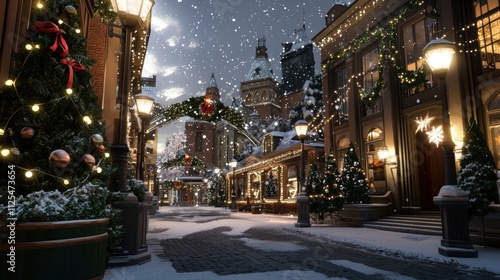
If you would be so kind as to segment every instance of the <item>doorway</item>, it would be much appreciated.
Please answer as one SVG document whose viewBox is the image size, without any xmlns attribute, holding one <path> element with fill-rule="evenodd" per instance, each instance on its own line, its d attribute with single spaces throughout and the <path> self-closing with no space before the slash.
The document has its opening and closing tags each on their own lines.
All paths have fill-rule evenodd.
<svg viewBox="0 0 500 280">
<path fill-rule="evenodd" d="M 422 211 L 439 211 L 439 209 L 433 202 L 433 197 L 437 195 L 440 189 L 444 184 L 445 181 L 444 176 L 444 163 L 442 145 L 437 146 L 433 143 L 430 143 L 427 135 L 423 132 L 418 131 L 416 135 L 416 140 L 418 171 L 419 184 L 421 205 L 420 206 Z"/>
</svg>

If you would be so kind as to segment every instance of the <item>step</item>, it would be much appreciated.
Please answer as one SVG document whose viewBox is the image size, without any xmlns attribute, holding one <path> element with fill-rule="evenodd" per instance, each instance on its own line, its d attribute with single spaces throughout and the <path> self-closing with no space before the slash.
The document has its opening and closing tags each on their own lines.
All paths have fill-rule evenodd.
<svg viewBox="0 0 500 280">
<path fill-rule="evenodd" d="M 418 234 L 430 235 L 434 235 L 438 236 L 442 235 L 442 229 L 441 220 L 439 215 L 427 214 L 422 215 L 400 215 L 390 216 L 374 221 L 365 221 L 363 224 L 364 227 L 390 231 L 409 233 Z"/>
</svg>

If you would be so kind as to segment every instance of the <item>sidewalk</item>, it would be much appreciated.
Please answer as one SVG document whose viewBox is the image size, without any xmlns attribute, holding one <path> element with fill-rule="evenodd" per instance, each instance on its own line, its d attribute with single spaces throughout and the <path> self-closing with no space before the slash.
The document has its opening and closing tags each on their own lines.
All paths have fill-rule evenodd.
<svg viewBox="0 0 500 280">
<path fill-rule="evenodd" d="M 168 261 L 159 257 L 162 253 L 162 248 L 159 244 L 162 239 L 181 238 L 186 235 L 196 232 L 210 230 L 217 227 L 230 227 L 231 231 L 226 234 L 233 236 L 240 235 L 252 227 L 267 228 L 275 228 L 304 235 L 309 238 L 335 242 L 348 243 L 367 251 L 376 252 L 380 254 L 397 255 L 404 258 L 412 258 L 425 259 L 448 263 L 453 262 L 477 268 L 482 268 L 500 275 L 500 249 L 477 246 L 478 258 L 456 258 L 444 257 L 437 252 L 442 237 L 382 231 L 374 229 L 359 227 L 344 227 L 324 225 L 314 225 L 310 228 L 295 228 L 296 217 L 235 212 L 225 209 L 210 207 L 161 207 L 156 216 L 150 216 L 148 239 L 149 248 L 152 258 L 150 262 L 141 265 L 126 267 L 112 268 L 107 270 L 104 279 L 164 279 L 174 277 L 178 280 L 183 279 L 234 279 L 235 275 L 220 276 L 210 272 L 184 273 L 177 273 Z M 270 279 L 283 278 L 286 272 L 274 272 L 243 274 L 238 274 L 236 279 Z M 283 242 L 275 242 L 267 241 L 262 244 L 255 244 L 255 246 L 264 246 L 269 249 L 278 246 L 283 250 Z M 331 279 L 312 271 L 305 274 L 301 271 L 300 274 L 311 279 Z M 168 220 L 161 218 L 168 216 Z M 190 226 L 185 226 L 188 221 Z M 175 216 L 175 220 L 170 219 Z"/>
</svg>

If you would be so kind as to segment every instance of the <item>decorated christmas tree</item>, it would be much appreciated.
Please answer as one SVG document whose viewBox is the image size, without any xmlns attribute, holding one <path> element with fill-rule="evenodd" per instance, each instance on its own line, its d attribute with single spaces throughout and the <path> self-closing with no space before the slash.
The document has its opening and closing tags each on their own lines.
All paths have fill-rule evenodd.
<svg viewBox="0 0 500 280">
<path fill-rule="evenodd" d="M 489 212 L 488 206 L 497 198 L 497 192 L 496 181 L 497 179 L 494 159 L 480 130 L 474 119 L 470 118 L 464 138 L 464 142 L 462 150 L 462 157 L 460 160 L 460 168 L 457 179 L 459 188 L 466 191 L 469 191 L 470 207 L 471 214 L 483 216 Z"/>
<path fill-rule="evenodd" d="M 317 165 L 313 163 L 310 168 L 306 181 L 305 185 L 306 189 L 306 193 L 309 198 L 309 211 L 312 213 L 316 213 L 321 215 L 324 214 L 324 209 L 323 205 L 324 201 L 323 190 L 323 176 L 319 171 Z"/>
<path fill-rule="evenodd" d="M 325 200 L 324 205 L 324 212 L 327 213 L 327 212 L 331 213 L 336 212 L 341 210 L 344 202 L 344 198 L 340 187 L 340 173 L 337 166 L 334 156 L 332 152 L 330 152 L 326 160 L 324 175 L 323 188 L 323 196 Z"/>
<path fill-rule="evenodd" d="M 356 204 L 369 203 L 370 199 L 368 193 L 369 187 L 368 187 L 365 175 L 362 169 L 357 154 L 356 156 L 355 148 L 351 142 L 349 148 L 345 155 L 343 167 L 340 181 L 341 181 L 340 189 L 341 189 L 344 195 L 344 199 L 345 203 L 350 204 Z"/>
<path fill-rule="evenodd" d="M 47 191 L 55 190 L 64 191 L 91 183 L 102 187 L 106 184 L 111 173 L 104 134 L 104 124 L 101 120 L 101 106 L 92 86 L 90 70 L 94 60 L 87 56 L 86 40 L 79 28 L 80 21 L 75 4 L 70 1 L 59 1 L 53 0 L 44 2 L 44 6 L 32 11 L 25 42 L 15 54 L 10 78 L 0 90 L 1 101 L 0 126 L 0 144 L 3 158 L 2 173 L 7 175 L 7 168 L 15 173 L 15 196 L 25 196 L 40 190 Z M 7 180 L 12 180 L 4 176 L 0 176 L 1 186 L 7 186 Z M 2 200 L 6 200 L 6 194 L 2 193 Z"/>
<path fill-rule="evenodd" d="M 270 173 L 269 177 L 266 183 L 265 197 L 269 198 L 270 197 L 276 197 L 277 195 L 277 189 L 275 180 L 273 176 L 273 172 L 272 171 L 268 172 Z"/>
</svg>

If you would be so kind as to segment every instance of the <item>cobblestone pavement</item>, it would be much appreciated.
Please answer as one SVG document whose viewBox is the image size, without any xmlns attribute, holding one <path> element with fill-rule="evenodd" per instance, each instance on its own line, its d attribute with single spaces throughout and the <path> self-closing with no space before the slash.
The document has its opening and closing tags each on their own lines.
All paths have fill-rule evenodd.
<svg viewBox="0 0 500 280">
<path fill-rule="evenodd" d="M 377 251 L 352 245 L 326 241 L 302 236 L 297 233 L 277 229 L 254 227 L 246 231 L 243 235 L 233 236 L 223 233 L 230 231 L 230 227 L 220 227 L 207 231 L 202 231 L 185 236 L 181 239 L 167 239 L 159 241 L 163 249 L 163 254 L 160 258 L 166 258 L 177 272 L 194 272 L 211 271 L 219 275 L 233 275 L 258 272 L 283 271 L 282 279 L 304 279 L 308 271 L 314 271 L 329 277 L 335 277 L 349 279 L 499 279 L 499 275 L 483 270 L 476 270 L 460 265 L 455 262 L 445 263 L 418 259 L 414 257 L 406 257 L 400 254 Z M 265 244 L 282 243 L 287 243 L 286 248 L 294 247 L 294 250 L 282 251 L 276 249 L 279 245 L 266 248 Z M 179 220 L 179 216 L 175 217 L 166 215 L 158 218 L 168 220 Z M 261 242 L 265 246 L 250 246 L 249 239 L 255 244 Z M 213 219 L 222 218 L 214 215 Z M 189 227 L 191 221 L 185 224 Z"/>
</svg>

